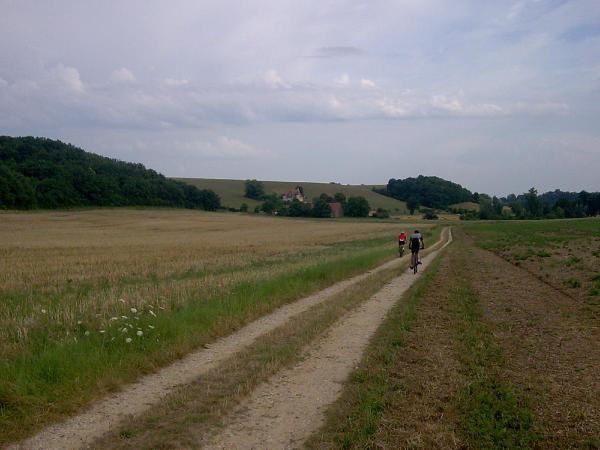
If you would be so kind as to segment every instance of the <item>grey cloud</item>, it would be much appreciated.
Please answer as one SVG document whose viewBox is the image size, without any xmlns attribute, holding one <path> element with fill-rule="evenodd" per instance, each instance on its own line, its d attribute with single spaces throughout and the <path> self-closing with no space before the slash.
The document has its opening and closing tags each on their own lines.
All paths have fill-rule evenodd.
<svg viewBox="0 0 600 450">
<path fill-rule="evenodd" d="M 309 55 L 309 57 L 316 58 L 332 59 L 353 57 L 362 56 L 366 54 L 366 52 L 360 48 L 349 46 L 334 46 L 330 47 L 323 47 L 317 48 L 313 54 Z"/>
<path fill-rule="evenodd" d="M 587 39 L 596 38 L 600 36 L 600 24 L 596 23 L 591 24 L 587 24 L 581 25 L 571 28 L 562 34 L 562 38 L 570 42 L 579 42 Z"/>
</svg>

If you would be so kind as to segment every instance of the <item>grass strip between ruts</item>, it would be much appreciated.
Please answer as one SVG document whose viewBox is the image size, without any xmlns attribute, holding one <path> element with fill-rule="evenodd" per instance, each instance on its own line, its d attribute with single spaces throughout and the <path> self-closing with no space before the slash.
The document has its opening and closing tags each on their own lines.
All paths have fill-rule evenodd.
<svg viewBox="0 0 600 450">
<path fill-rule="evenodd" d="M 49 346 L 35 353 L 10 361 L 0 362 L 0 445 L 28 436 L 35 430 L 76 412 L 80 407 L 120 386 L 173 361 L 205 343 L 229 334 L 240 327 L 280 306 L 317 291 L 336 282 L 377 266 L 393 254 L 392 246 L 385 246 L 331 262 L 321 263 L 256 283 L 240 283 L 225 295 L 217 295 L 207 298 L 200 298 L 175 311 L 152 319 L 154 332 L 146 332 L 145 339 L 133 339 L 129 345 L 124 345 L 122 340 L 111 340 L 107 335 L 92 335 L 78 341 Z M 147 331 L 144 318 L 134 324 Z M 439 228 L 432 237 L 439 234 Z"/>
</svg>

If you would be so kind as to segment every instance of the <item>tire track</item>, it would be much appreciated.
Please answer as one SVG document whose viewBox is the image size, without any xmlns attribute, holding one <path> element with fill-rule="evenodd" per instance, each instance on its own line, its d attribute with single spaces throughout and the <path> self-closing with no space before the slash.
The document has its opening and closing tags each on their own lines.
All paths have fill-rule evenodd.
<svg viewBox="0 0 600 450">
<path fill-rule="evenodd" d="M 205 449 L 228 449 L 297 448 L 323 423 L 325 409 L 340 395 L 345 380 L 359 361 L 369 341 L 389 311 L 420 275 L 407 271 L 384 287 L 366 302 L 347 315 L 331 328 L 326 337 L 307 351 L 305 359 L 294 367 L 283 371 L 261 386 L 225 420 L 225 426 L 219 433 L 208 438 L 204 443 Z M 449 230 L 447 241 L 441 248 L 422 258 L 424 263 L 434 259 L 440 251 L 453 240 Z"/>
</svg>

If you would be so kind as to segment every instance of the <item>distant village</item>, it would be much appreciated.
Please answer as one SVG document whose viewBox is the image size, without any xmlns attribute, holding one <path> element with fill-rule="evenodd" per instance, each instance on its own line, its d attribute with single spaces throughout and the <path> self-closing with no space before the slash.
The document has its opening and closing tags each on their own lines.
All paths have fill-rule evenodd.
<svg viewBox="0 0 600 450">
<path fill-rule="evenodd" d="M 311 202 L 307 202 L 305 198 L 304 191 L 302 186 L 296 186 L 295 189 L 287 191 L 287 192 L 281 195 L 281 200 L 285 203 L 291 203 L 294 199 L 304 204 L 311 206 Z M 340 218 L 344 216 L 343 205 L 339 202 L 333 201 L 335 202 L 327 202 L 331 210 L 331 218 Z"/>
</svg>

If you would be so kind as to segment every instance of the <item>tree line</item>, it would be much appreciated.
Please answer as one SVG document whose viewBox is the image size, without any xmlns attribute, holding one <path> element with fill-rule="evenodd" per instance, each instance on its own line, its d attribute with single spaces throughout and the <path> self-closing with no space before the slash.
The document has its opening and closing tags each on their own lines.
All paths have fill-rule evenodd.
<svg viewBox="0 0 600 450">
<path fill-rule="evenodd" d="M 130 163 L 97 155 L 60 141 L 43 138 L 0 136 L 0 209 L 64 208 L 90 206 L 151 206 L 195 208 L 213 211 L 220 207 L 220 197 L 211 189 L 201 189 L 185 183 L 169 179 L 153 170 L 145 168 L 142 164 Z"/>
<path fill-rule="evenodd" d="M 533 187 L 527 192 L 519 195 L 511 194 L 506 197 L 499 198 L 495 196 L 491 197 L 485 194 L 475 194 L 479 205 L 479 211 L 467 211 L 453 210 L 461 214 L 461 218 L 466 220 L 475 219 L 487 220 L 494 219 L 538 219 L 579 218 L 591 216 L 596 216 L 600 214 L 600 192 L 565 192 L 557 190 L 541 194 Z"/>
</svg>

